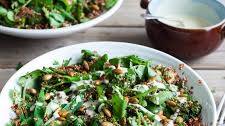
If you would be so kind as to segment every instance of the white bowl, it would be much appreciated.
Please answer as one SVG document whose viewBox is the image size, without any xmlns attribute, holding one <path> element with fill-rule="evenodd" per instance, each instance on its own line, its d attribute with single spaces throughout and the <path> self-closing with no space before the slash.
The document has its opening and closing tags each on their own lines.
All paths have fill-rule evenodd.
<svg viewBox="0 0 225 126">
<path fill-rule="evenodd" d="M 12 105 L 11 101 L 9 97 L 9 90 L 15 88 L 19 88 L 15 85 L 17 85 L 17 81 L 20 76 L 25 74 L 36 69 L 40 69 L 44 66 L 53 66 L 53 62 L 56 61 L 62 62 L 65 58 L 66 59 L 72 58 L 72 63 L 74 63 L 80 59 L 81 55 L 81 50 L 84 49 L 95 50 L 102 54 L 107 53 L 111 57 L 123 56 L 128 55 L 134 54 L 146 59 L 151 59 L 153 62 L 153 64 L 162 64 L 176 68 L 181 77 L 183 72 L 188 79 L 187 87 L 193 87 L 193 94 L 194 98 L 200 102 L 203 107 L 201 115 L 202 115 L 202 119 L 205 125 L 216 126 L 216 109 L 215 102 L 213 98 L 212 94 L 204 80 L 191 68 L 185 64 L 181 61 L 169 55 L 154 49 L 147 47 L 139 45 L 126 43 L 114 42 L 92 42 L 90 43 L 78 44 L 61 48 L 47 53 L 31 61 L 25 65 L 12 76 L 8 81 L 4 87 L 1 93 L 0 98 L 0 118 L 1 120 L 0 125 L 5 124 L 9 121 L 10 117 L 10 106 Z M 181 70 L 179 70 L 179 64 L 184 64 L 184 68 Z M 199 80 L 203 81 L 199 84 Z"/>
<path fill-rule="evenodd" d="M 37 39 L 54 38 L 61 37 L 69 35 L 79 31 L 81 31 L 96 25 L 97 24 L 103 21 L 111 16 L 119 9 L 123 2 L 123 0 L 118 0 L 117 2 L 111 9 L 97 17 L 87 22 L 79 24 L 66 27 L 59 28 L 53 29 L 21 29 L 8 27 L 0 25 L 0 33 L 14 36 L 18 37 L 27 38 Z"/>
</svg>

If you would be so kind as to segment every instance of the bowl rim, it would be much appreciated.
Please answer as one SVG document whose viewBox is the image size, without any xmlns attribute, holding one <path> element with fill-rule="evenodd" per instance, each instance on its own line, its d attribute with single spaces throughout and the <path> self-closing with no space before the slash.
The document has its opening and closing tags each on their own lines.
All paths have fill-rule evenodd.
<svg viewBox="0 0 225 126">
<path fill-rule="evenodd" d="M 71 48 L 79 46 L 92 45 L 98 44 L 107 45 L 107 44 L 112 45 L 118 45 L 129 46 L 129 47 L 131 46 L 136 48 L 145 49 L 158 53 L 160 55 L 167 57 L 172 60 L 174 61 L 172 62 L 176 62 L 179 64 L 184 64 L 186 69 L 192 73 L 190 74 L 192 74 L 197 77 L 197 78 L 201 80 L 201 85 L 205 88 L 209 95 L 210 96 L 209 99 L 212 103 L 213 114 L 212 112 L 213 118 L 212 126 L 216 126 L 216 119 L 217 121 L 216 112 L 216 104 L 213 96 L 212 93 L 207 84 L 201 76 L 196 72 L 188 65 L 180 60 L 170 55 L 158 50 L 154 49 L 153 48 L 142 45 L 125 42 L 107 41 L 94 41 L 92 42 L 88 42 L 76 44 L 71 45 L 63 47 L 56 49 L 53 50 L 45 53 L 33 59 L 27 63 L 21 68 L 12 75 L 5 84 L 1 92 L 0 93 L 0 99 L 2 99 L 3 95 L 3 94 L 8 93 L 8 91 L 10 88 L 10 82 L 14 80 L 18 75 L 20 73 L 28 68 L 33 64 L 43 57 L 45 57 L 49 55 L 53 54 L 56 52 L 60 52 L 60 50 L 64 50 L 68 48 Z"/>
<path fill-rule="evenodd" d="M 0 25 L 0 32 L 4 33 L 5 32 L 18 32 L 22 33 L 39 34 L 50 34 L 59 33 L 57 32 L 63 33 L 65 31 L 75 31 L 82 30 L 88 27 L 90 27 L 99 23 L 106 19 L 112 15 L 119 9 L 122 4 L 124 0 L 117 0 L 116 4 L 111 8 L 105 12 L 95 18 L 83 23 L 73 25 L 65 27 L 63 27 L 52 29 L 22 29 Z"/>
</svg>

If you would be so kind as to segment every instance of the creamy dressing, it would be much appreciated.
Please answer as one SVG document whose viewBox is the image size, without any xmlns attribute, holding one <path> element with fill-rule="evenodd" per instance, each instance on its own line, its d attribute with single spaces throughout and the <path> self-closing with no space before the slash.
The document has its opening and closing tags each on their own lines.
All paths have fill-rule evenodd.
<svg viewBox="0 0 225 126">
<path fill-rule="evenodd" d="M 208 20 L 201 17 L 194 16 L 188 15 L 175 14 L 171 15 L 165 16 L 165 18 L 172 19 L 172 20 L 169 20 L 161 19 L 161 21 L 167 24 L 169 24 L 176 27 L 192 28 L 206 27 L 214 24 L 215 23 L 211 22 Z M 173 20 L 177 20 L 176 21 L 171 21 Z M 178 22 L 175 22 L 178 21 L 180 21 Z M 181 22 L 180 24 L 179 22 Z"/>
<path fill-rule="evenodd" d="M 204 2 L 199 1 L 195 0 L 174 0 L 172 3 L 171 0 L 162 0 L 159 5 L 158 7 L 153 10 L 152 11 L 153 6 L 150 6 L 149 9 L 153 16 L 157 16 L 167 18 L 170 20 L 162 19 L 158 19 L 162 22 L 172 26 L 184 28 L 199 28 L 211 26 L 218 23 L 222 20 L 215 8 L 214 7 L 209 5 Z M 171 20 L 177 20 L 178 22 Z M 179 23 L 180 22 L 183 22 L 181 23 L 183 24 Z"/>
<path fill-rule="evenodd" d="M 91 84 L 93 80 L 91 78 L 88 80 L 82 80 L 75 82 L 72 83 L 70 87 L 70 90 L 74 91 L 78 89 L 78 87 L 79 87 L 85 84 Z"/>
</svg>

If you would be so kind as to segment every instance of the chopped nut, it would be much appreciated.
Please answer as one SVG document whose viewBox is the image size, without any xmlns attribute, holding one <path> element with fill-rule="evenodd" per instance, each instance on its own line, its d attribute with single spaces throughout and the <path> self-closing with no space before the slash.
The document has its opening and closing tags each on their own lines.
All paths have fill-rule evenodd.
<svg viewBox="0 0 225 126">
<path fill-rule="evenodd" d="M 103 110 L 106 116 L 111 117 L 112 115 L 110 111 L 106 108 L 103 109 Z"/>
<path fill-rule="evenodd" d="M 126 118 L 125 117 L 121 119 L 120 123 L 122 126 L 126 126 L 127 122 Z"/>
<path fill-rule="evenodd" d="M 47 74 L 43 76 L 43 80 L 46 81 L 50 80 L 52 78 L 52 74 Z"/>
<path fill-rule="evenodd" d="M 166 101 L 166 102 L 169 106 L 174 107 L 176 106 L 176 103 L 174 101 L 170 100 Z"/>
<path fill-rule="evenodd" d="M 94 4 L 93 3 L 92 8 L 97 11 L 101 9 L 97 6 L 99 5 Z"/>
<path fill-rule="evenodd" d="M 58 117 L 57 120 L 61 121 L 65 121 L 66 119 L 62 117 Z"/>
<path fill-rule="evenodd" d="M 50 99 L 51 98 L 51 94 L 50 93 L 46 93 L 45 95 L 45 99 L 46 101 Z"/>
<path fill-rule="evenodd" d="M 37 90 L 33 88 L 29 88 L 28 90 L 27 88 L 27 92 L 28 92 L 34 95 L 37 95 Z"/>
<path fill-rule="evenodd" d="M 15 126 L 20 126 L 20 119 L 17 119 L 13 122 L 15 122 Z"/>
<path fill-rule="evenodd" d="M 176 80 L 178 75 L 175 70 L 170 67 L 168 67 L 164 69 L 163 75 L 164 79 L 167 83 L 172 84 L 176 82 L 178 80 Z"/>
<path fill-rule="evenodd" d="M 178 123 L 178 124 L 183 122 L 184 121 L 182 117 L 178 116 L 176 119 L 176 123 Z"/>
<path fill-rule="evenodd" d="M 179 64 L 179 70 L 182 70 L 184 68 L 184 64 Z"/>
<path fill-rule="evenodd" d="M 58 112 L 59 116 L 63 118 L 67 118 L 65 117 L 67 116 L 69 112 L 64 110 L 62 110 Z"/>
<path fill-rule="evenodd" d="M 81 106 L 79 109 L 80 112 L 84 112 L 86 108 L 85 106 Z"/>
<path fill-rule="evenodd" d="M 139 100 L 135 97 L 130 97 L 129 99 L 129 103 L 131 103 L 135 104 L 139 103 Z"/>
<path fill-rule="evenodd" d="M 97 86 L 101 84 L 101 80 L 95 80 L 95 85 L 97 85 Z"/>
<path fill-rule="evenodd" d="M 67 73 L 69 74 L 68 75 L 72 77 L 75 75 L 75 72 L 71 71 Z"/>
<path fill-rule="evenodd" d="M 15 110 L 16 115 L 20 115 L 21 113 L 22 112 L 18 109 Z"/>
<path fill-rule="evenodd" d="M 89 71 L 90 69 L 89 65 L 87 61 L 83 61 L 83 65 L 85 69 L 85 70 Z"/>
<path fill-rule="evenodd" d="M 102 121 L 101 126 L 115 126 L 110 122 L 103 122 Z"/>
<path fill-rule="evenodd" d="M 120 75 L 118 74 L 123 74 L 123 71 L 120 69 L 118 68 L 113 70 L 114 73 Z"/>
<path fill-rule="evenodd" d="M 129 98 L 130 97 L 126 96 L 124 97 L 126 102 L 128 103 L 129 102 Z"/>
<path fill-rule="evenodd" d="M 202 84 L 202 80 L 198 80 L 198 84 Z"/>
<path fill-rule="evenodd" d="M 163 115 L 163 111 L 159 111 L 158 115 L 160 116 Z"/>
</svg>

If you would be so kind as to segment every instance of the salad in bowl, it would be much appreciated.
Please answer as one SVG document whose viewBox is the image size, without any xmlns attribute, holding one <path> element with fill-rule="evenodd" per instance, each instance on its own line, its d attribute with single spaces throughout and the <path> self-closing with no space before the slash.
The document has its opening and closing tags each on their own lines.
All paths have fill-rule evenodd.
<svg viewBox="0 0 225 126">
<path fill-rule="evenodd" d="M 0 31 L 1 33 L 13 35 L 21 37 L 34 38 L 51 38 L 63 36 L 70 34 L 74 32 L 83 30 L 99 23 L 109 17 L 118 10 L 122 3 L 122 0 L 9 0 L 0 0 Z"/>
<path fill-rule="evenodd" d="M 4 98 L 10 98 L 9 103 L 2 105 L 0 109 L 5 110 L 9 104 L 7 112 L 10 118 L 5 124 L 13 126 L 26 126 L 30 125 L 41 126 L 130 126 L 196 126 L 214 124 L 215 116 L 215 111 L 214 101 L 209 100 L 205 101 L 199 100 L 196 96 L 201 97 L 201 94 L 196 94 L 196 89 L 203 93 L 205 89 L 204 81 L 193 81 L 193 75 L 189 77 L 190 73 L 186 72 L 188 76 L 184 76 L 187 68 L 189 67 L 184 64 L 179 64 L 177 68 L 172 65 L 167 65 L 156 62 L 153 59 L 141 57 L 137 54 L 110 56 L 111 53 L 99 53 L 93 50 L 87 50 L 93 43 L 88 43 L 85 49 L 81 50 L 81 53 L 76 52 L 76 62 L 73 62 L 74 58 L 65 59 L 60 62 L 56 59 L 51 66 L 47 65 L 37 68 L 33 68 L 23 74 L 18 74 L 16 83 L 14 88 L 5 87 L 1 95 L 0 100 L 2 102 Z M 56 50 L 33 61 L 33 63 L 49 56 L 58 57 Z M 209 98 L 211 98 L 210 92 L 205 91 L 205 96 L 209 95 Z M 21 70 L 28 69 L 29 64 L 28 62 L 27 69 L 25 65 Z M 68 52 L 76 48 L 68 48 Z M 105 44 L 106 48 L 110 45 Z M 121 44 L 122 47 L 127 44 Z M 2 113 L 0 117 L 4 116 Z"/>
</svg>

